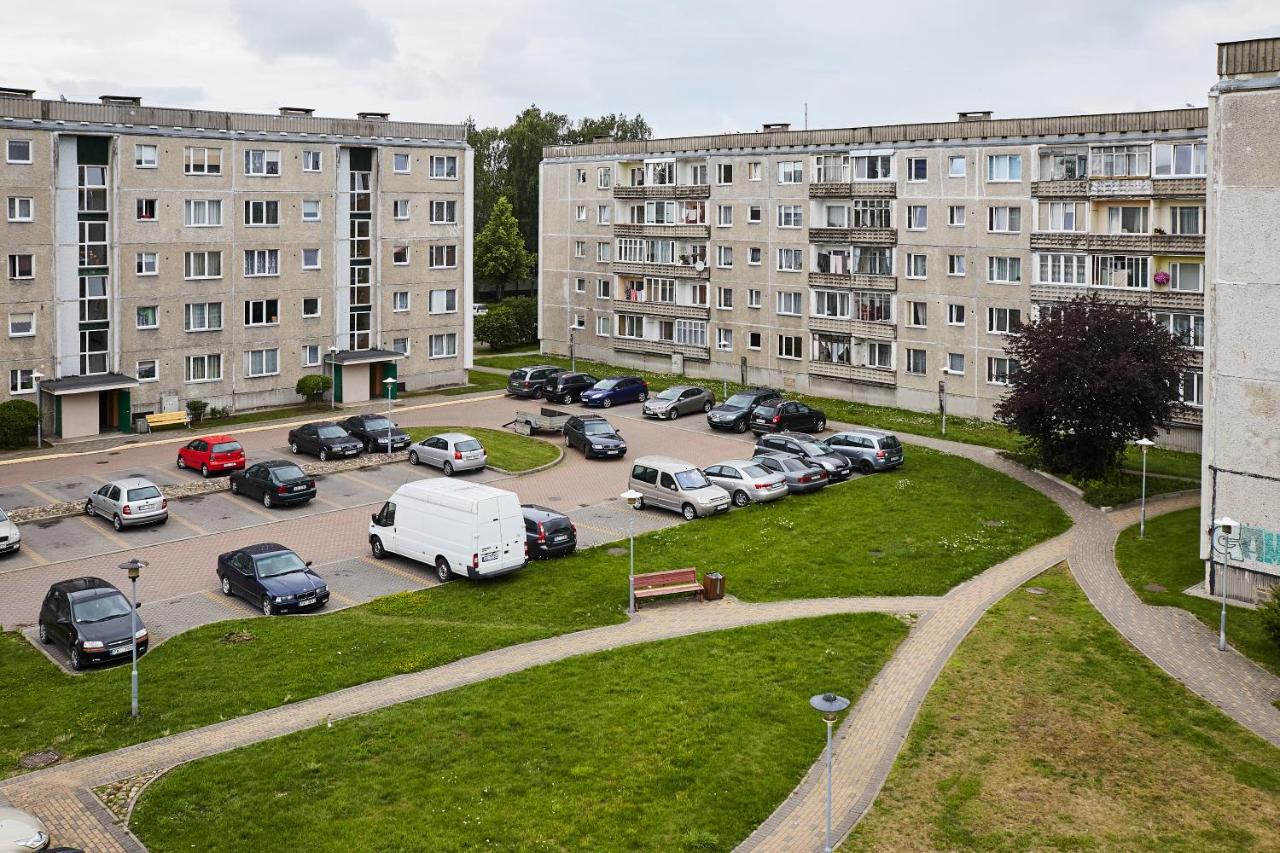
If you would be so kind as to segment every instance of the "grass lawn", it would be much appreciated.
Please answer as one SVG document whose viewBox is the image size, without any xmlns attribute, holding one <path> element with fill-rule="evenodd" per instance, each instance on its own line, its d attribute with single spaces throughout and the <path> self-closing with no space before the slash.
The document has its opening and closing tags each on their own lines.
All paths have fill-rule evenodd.
<svg viewBox="0 0 1280 853">
<path fill-rule="evenodd" d="M 21 755 L 51 746 L 69 757 L 83 756 L 392 675 L 428 668 L 491 649 L 625 620 L 627 558 L 595 547 L 488 582 L 457 581 L 437 588 L 395 595 L 323 616 L 232 621 L 199 627 L 159 645 L 140 662 L 142 719 L 128 718 L 128 668 L 119 666 L 74 677 L 61 672 L 17 634 L 0 634 L 0 684 L 28 684 L 28 689 L 0 691 L 0 775 L 13 775 Z M 961 458 L 912 448 L 905 469 L 671 528 L 636 538 L 637 570 L 650 571 L 694 565 L 701 571 L 722 570 L 729 592 L 743 599 L 758 600 L 844 595 L 939 594 L 995 563 L 1066 528 L 1069 520 L 1046 497 L 1006 477 Z M 233 631 L 249 631 L 252 642 L 226 644 L 223 637 Z"/>
<path fill-rule="evenodd" d="M 1195 584 L 1204 583 L 1204 565 L 1199 558 L 1199 508 L 1191 508 L 1148 519 L 1145 539 L 1139 539 L 1136 525 L 1122 532 L 1116 547 L 1116 561 L 1122 575 L 1140 598 L 1150 605 L 1179 607 L 1192 613 L 1214 630 L 1218 630 L 1221 608 L 1220 603 L 1184 594 L 1184 590 Z M 1256 611 L 1248 608 L 1228 605 L 1227 640 L 1237 650 L 1280 676 L 1280 648 L 1266 634 Z M 1148 586 L 1164 587 L 1164 591 L 1151 591 Z"/>
<path fill-rule="evenodd" d="M 488 454 L 488 463 L 494 467 L 515 473 L 526 471 L 555 461 L 560 455 L 560 447 L 540 439 L 519 435 L 508 431 L 469 426 L 408 427 L 404 430 L 417 442 L 427 437 L 445 432 L 463 432 L 479 440 Z"/>
<path fill-rule="evenodd" d="M 132 827 L 151 851 L 273 849 L 285 837 L 295 849 L 462 850 L 728 850 L 768 816 L 822 751 L 824 728 L 807 703 L 811 695 L 833 689 L 855 700 L 906 633 L 905 625 L 884 614 L 868 614 L 778 623 L 659 642 L 559 662 L 184 765 L 152 785 L 134 812 Z"/>
<path fill-rule="evenodd" d="M 1040 850 L 1138 851 L 1275 850 L 1280 843 L 1280 752 L 1239 726 L 1158 669 L 1115 632 L 1094 609 L 1061 566 L 1031 581 L 1045 596 L 1016 590 L 982 619 L 951 660 L 932 689 L 879 799 L 841 850 L 898 850 L 1005 851 Z"/>
<path fill-rule="evenodd" d="M 200 421 L 193 420 L 190 430 L 201 431 L 193 434 L 206 434 L 228 427 L 280 419 L 313 418 L 319 414 L 323 416 L 329 414 L 329 403 L 317 405 L 302 405 L 279 408 L 274 408 L 240 413 L 220 418 L 206 418 Z M 154 435 L 174 431 L 188 431 L 183 425 L 165 427 L 154 430 Z"/>
<path fill-rule="evenodd" d="M 1201 454 L 1191 453 L 1156 447 L 1148 450 L 1147 469 L 1149 473 L 1180 477 L 1198 482 L 1201 478 Z M 1123 463 L 1125 468 L 1140 473 L 1142 468 L 1141 448 L 1131 445 L 1127 449 Z"/>
<path fill-rule="evenodd" d="M 437 394 L 449 396 L 486 391 L 504 390 L 506 386 L 506 377 L 483 371 L 468 371 L 468 381 L 466 385 L 428 391 L 424 391 L 421 395 Z"/>
</svg>

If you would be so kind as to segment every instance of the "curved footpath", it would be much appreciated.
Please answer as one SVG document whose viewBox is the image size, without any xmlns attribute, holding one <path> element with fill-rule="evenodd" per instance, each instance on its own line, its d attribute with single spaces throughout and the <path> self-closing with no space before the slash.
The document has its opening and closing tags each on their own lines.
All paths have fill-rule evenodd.
<svg viewBox="0 0 1280 853">
<path fill-rule="evenodd" d="M 1091 601 L 1109 622 L 1154 662 L 1250 730 L 1280 747 L 1280 712 L 1271 703 L 1280 697 L 1280 680 L 1238 654 L 1216 652 L 1214 635 L 1186 611 L 1143 605 L 1121 578 L 1113 561 L 1117 530 L 1137 520 L 1134 510 L 1109 515 L 1087 505 L 1064 485 L 1003 459 L 992 449 L 903 434 L 910 442 L 962 456 L 1009 475 L 1054 499 L 1074 520 L 1072 529 L 998 564 L 940 597 L 852 598 L 744 604 L 728 600 L 694 608 L 677 606 L 643 612 L 628 622 L 501 649 L 425 671 L 398 676 L 0 781 L 0 799 L 39 814 L 58 830 L 60 843 L 76 843 L 95 851 L 139 851 L 143 848 L 101 805 L 90 791 L 101 785 L 160 772 L 192 760 L 346 717 L 363 713 L 569 657 L 635 644 L 759 623 L 832 614 L 874 611 L 920 615 L 921 619 L 842 724 L 835 739 L 834 821 L 839 839 L 847 835 L 875 799 L 932 684 L 959 643 L 990 606 L 1034 576 L 1065 559 Z M 821 850 L 824 766 L 820 756 L 799 786 L 739 848 L 743 850 Z M 1196 504 L 1197 496 L 1174 497 L 1148 504 L 1148 516 Z"/>
</svg>

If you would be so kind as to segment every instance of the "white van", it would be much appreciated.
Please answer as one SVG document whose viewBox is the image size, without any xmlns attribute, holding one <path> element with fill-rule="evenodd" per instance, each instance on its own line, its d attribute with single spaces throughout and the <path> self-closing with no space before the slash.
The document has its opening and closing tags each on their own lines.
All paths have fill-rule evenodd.
<svg viewBox="0 0 1280 853">
<path fill-rule="evenodd" d="M 373 517 L 369 529 L 369 539 L 373 555 L 396 554 L 433 565 L 440 580 L 446 581 L 455 574 L 474 578 L 498 576 L 520 569 L 527 564 L 527 548 L 522 508 L 515 493 L 480 484 L 454 479 L 425 479 L 402 485 Z"/>
</svg>

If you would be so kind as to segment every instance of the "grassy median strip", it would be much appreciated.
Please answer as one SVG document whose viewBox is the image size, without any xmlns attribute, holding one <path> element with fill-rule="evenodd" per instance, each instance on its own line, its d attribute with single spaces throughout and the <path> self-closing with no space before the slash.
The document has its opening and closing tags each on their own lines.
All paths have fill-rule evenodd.
<svg viewBox="0 0 1280 853">
<path fill-rule="evenodd" d="M 560 451 L 558 447 L 546 441 L 505 431 L 471 426 L 433 426 L 429 427 L 410 427 L 404 428 L 414 442 L 445 432 L 461 432 L 473 436 L 485 447 L 490 465 L 514 473 L 526 471 L 551 463 L 559 457 Z"/>
<path fill-rule="evenodd" d="M 999 850 L 1190 851 L 1275 849 L 1280 821 L 1280 752 L 1239 726 L 1158 669 L 1117 634 L 1094 609 L 1061 566 L 1028 584 L 1046 593 L 1013 592 L 982 619 L 946 667 L 931 692 L 879 799 L 842 850 Z"/>
<path fill-rule="evenodd" d="M 492 391 L 505 389 L 507 381 L 505 376 L 483 371 L 473 371 L 468 372 L 468 383 L 462 386 L 426 391 L 409 395 L 401 395 L 402 397 L 409 396 L 423 396 L 433 394 L 439 394 L 449 396 L 485 391 Z"/>
<path fill-rule="evenodd" d="M 749 833 L 789 792 L 822 749 L 824 729 L 807 702 L 811 695 L 833 689 L 855 700 L 906 634 L 905 625 L 888 615 L 872 614 L 785 622 L 670 640 L 563 661 L 210 758 L 177 769 L 150 787 L 134 813 L 133 828 L 150 850 L 270 850 L 284 837 L 299 849 L 459 850 L 463 849 L 726 850 Z"/>
<path fill-rule="evenodd" d="M 74 678 L 61 672 L 17 634 L 0 634 L 0 684 L 23 685 L 21 690 L 0 691 L 0 774 L 12 776 L 22 755 L 48 747 L 75 758 L 393 675 L 432 667 L 487 650 L 625 620 L 628 558 L 596 547 L 489 582 L 458 581 L 433 589 L 391 596 L 320 617 L 235 620 L 196 628 L 155 647 L 141 662 L 143 719 L 128 719 L 128 668 L 115 667 Z M 964 459 L 912 448 L 905 469 L 679 526 L 636 538 L 637 571 L 696 566 L 700 572 L 718 569 L 726 575 L 728 592 L 746 600 L 890 594 L 939 594 L 995 563 L 1065 529 L 1068 519 L 1045 497 L 1007 477 Z"/>
<path fill-rule="evenodd" d="M 1145 539 L 1139 539 L 1136 525 L 1122 532 L 1117 543 L 1116 558 L 1118 569 L 1138 596 L 1148 604 L 1181 608 L 1190 612 L 1215 631 L 1219 628 L 1221 603 L 1185 594 L 1183 590 L 1204 582 L 1204 564 L 1199 558 L 1199 532 L 1200 510 L 1196 507 L 1148 519 Z M 1248 608 L 1228 605 L 1228 641 L 1236 650 L 1280 676 L 1280 648 L 1267 635 L 1257 612 Z"/>
</svg>

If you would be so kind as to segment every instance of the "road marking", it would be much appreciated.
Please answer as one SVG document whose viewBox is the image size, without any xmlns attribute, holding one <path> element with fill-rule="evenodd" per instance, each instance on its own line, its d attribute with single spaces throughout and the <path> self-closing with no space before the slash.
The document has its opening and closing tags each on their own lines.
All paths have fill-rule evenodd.
<svg viewBox="0 0 1280 853">
<path fill-rule="evenodd" d="M 363 603 L 330 589 L 330 595 L 331 599 L 335 599 L 347 606 L 357 606 Z"/>
<path fill-rule="evenodd" d="M 22 541 L 19 553 L 27 555 L 37 565 L 32 567 L 47 565 L 51 562 L 34 549 L 29 546 L 26 541 Z"/>
<path fill-rule="evenodd" d="M 120 550 L 126 550 L 137 547 L 136 543 L 132 544 L 115 532 L 109 519 L 105 520 L 105 524 L 102 516 L 96 515 L 91 518 L 83 513 L 74 517 L 94 532 L 100 534 L 118 546 Z"/>
<path fill-rule="evenodd" d="M 30 483 L 24 483 L 23 486 L 29 491 L 44 499 L 50 504 L 56 504 L 67 503 L 77 498 L 62 498 L 56 497 Z"/>
<path fill-rule="evenodd" d="M 615 536 L 626 536 L 625 531 L 621 531 L 614 529 L 599 527 L 582 521 L 574 520 L 574 525 L 598 532 Z"/>
<path fill-rule="evenodd" d="M 372 558 L 365 556 L 355 558 L 360 562 L 370 567 L 396 575 L 403 579 L 408 580 L 420 587 L 425 585 L 426 579 L 398 566 L 378 561 Z"/>
<path fill-rule="evenodd" d="M 238 508 L 244 509 L 261 517 L 274 522 L 282 520 L 279 516 L 262 507 L 255 501 L 239 495 L 234 495 L 230 492 L 222 493 L 215 493 L 221 496 L 229 496 L 234 502 Z"/>
<path fill-rule="evenodd" d="M 168 517 L 171 520 L 199 535 L 208 535 L 210 531 L 171 512 Z"/>
<path fill-rule="evenodd" d="M 349 476 L 368 487 L 380 491 L 386 491 L 389 484 L 376 481 L 365 475 L 365 471 L 356 471 L 337 472 L 344 476 Z M 382 469 L 373 469 L 377 471 Z"/>
<path fill-rule="evenodd" d="M 243 616 L 260 615 L 255 608 L 251 613 L 246 613 L 244 609 L 234 597 L 226 596 L 219 592 L 206 589 L 200 591 L 201 595 L 225 609 L 229 610 Z"/>
<path fill-rule="evenodd" d="M 320 504 L 327 506 L 334 509 L 347 509 L 352 508 L 342 506 L 322 497 L 318 495 L 313 500 Z"/>
</svg>

